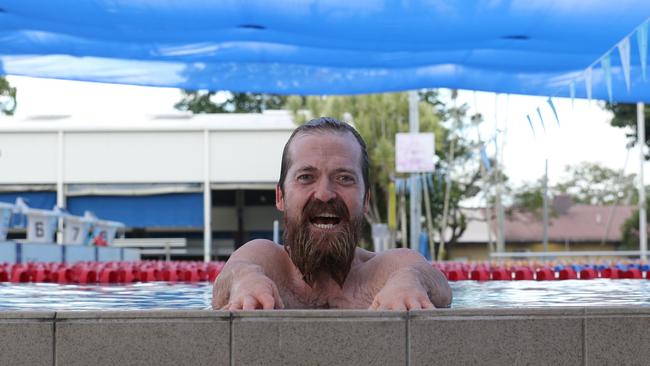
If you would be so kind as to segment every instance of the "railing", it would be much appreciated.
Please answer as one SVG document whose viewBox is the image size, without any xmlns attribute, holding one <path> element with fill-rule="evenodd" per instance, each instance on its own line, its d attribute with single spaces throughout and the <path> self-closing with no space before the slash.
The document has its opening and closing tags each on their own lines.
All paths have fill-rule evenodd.
<svg viewBox="0 0 650 366">
<path fill-rule="evenodd" d="M 641 256 L 641 251 L 552 251 L 550 252 L 512 252 L 490 253 L 490 258 L 528 258 L 551 257 L 594 257 L 603 256 L 614 257 L 618 256 L 622 257 L 633 256 Z"/>
<path fill-rule="evenodd" d="M 140 249 L 141 254 L 148 255 L 165 254 L 166 261 L 170 261 L 171 254 L 186 254 L 187 239 L 183 238 L 119 238 L 114 241 L 113 246 L 119 247 L 136 248 Z M 180 249 L 171 249 L 173 248 L 182 248 Z"/>
</svg>

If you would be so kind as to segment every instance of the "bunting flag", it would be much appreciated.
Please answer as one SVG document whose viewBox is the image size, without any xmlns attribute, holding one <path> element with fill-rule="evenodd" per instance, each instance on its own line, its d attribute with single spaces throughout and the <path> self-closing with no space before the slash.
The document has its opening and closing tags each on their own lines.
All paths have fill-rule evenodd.
<svg viewBox="0 0 650 366">
<path fill-rule="evenodd" d="M 537 107 L 536 110 L 540 120 L 540 122 L 542 126 L 544 133 L 545 131 L 545 126 L 542 115 L 540 108 L 541 107 Z"/>
<path fill-rule="evenodd" d="M 606 83 L 609 102 L 611 103 L 613 102 L 612 87 L 611 64 L 611 58 L 609 53 L 606 53 L 601 59 L 601 64 L 604 74 Z"/>
<path fill-rule="evenodd" d="M 642 76 L 644 81 L 646 81 L 646 64 L 647 60 L 648 40 L 648 25 L 649 21 L 647 21 L 638 27 L 637 34 L 637 39 L 638 43 L 641 62 Z"/>
<path fill-rule="evenodd" d="M 560 127 L 560 123 L 557 111 L 551 98 L 550 96 L 547 100 L 547 102 L 549 105 L 553 113 L 557 123 L 558 127 Z"/>
<path fill-rule="evenodd" d="M 532 121 L 529 114 L 528 116 L 527 114 L 527 119 L 533 133 L 534 138 L 535 136 L 535 132 Z"/>
<path fill-rule="evenodd" d="M 585 80 L 586 92 L 589 103 L 591 102 L 592 96 L 592 66 L 590 66 L 585 70 L 584 74 Z"/>
<path fill-rule="evenodd" d="M 569 89 L 571 101 L 572 109 L 574 109 L 574 103 L 576 90 L 575 92 L 575 80 L 572 80 L 569 85 Z"/>
<path fill-rule="evenodd" d="M 630 39 L 627 37 L 621 41 L 617 46 L 619 53 L 625 81 L 628 94 L 630 90 Z"/>
<path fill-rule="evenodd" d="M 487 155 L 487 154 L 484 144 L 481 148 L 480 153 L 481 159 L 485 168 L 489 174 L 490 170 L 491 172 L 491 164 Z"/>
</svg>

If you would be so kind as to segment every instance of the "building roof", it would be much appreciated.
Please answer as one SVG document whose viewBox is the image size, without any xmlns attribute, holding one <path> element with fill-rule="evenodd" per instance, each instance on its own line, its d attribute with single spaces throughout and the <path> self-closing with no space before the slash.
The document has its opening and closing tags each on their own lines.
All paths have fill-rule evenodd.
<svg viewBox="0 0 650 366">
<path fill-rule="evenodd" d="M 296 127 L 290 112 L 286 110 L 267 110 L 262 113 L 231 113 L 209 114 L 190 114 L 181 112 L 177 113 L 160 115 L 139 115 L 112 113 L 98 113 L 90 115 L 35 115 L 15 117 L 5 116 L 0 125 L 0 133 L 11 132 L 41 132 L 62 131 L 67 132 L 132 131 L 193 131 L 200 130 L 223 131 L 254 131 L 265 130 L 292 131 Z"/>
<path fill-rule="evenodd" d="M 555 215 L 549 215 L 548 237 L 550 241 L 561 242 L 583 242 L 587 241 L 596 242 L 616 242 L 621 241 L 622 235 L 621 228 L 626 219 L 634 213 L 634 206 L 601 206 L 577 204 L 569 207 L 566 212 Z M 543 219 L 541 215 L 514 209 L 506 215 L 504 226 L 504 233 L 506 242 L 522 242 L 541 241 L 543 237 Z"/>
</svg>

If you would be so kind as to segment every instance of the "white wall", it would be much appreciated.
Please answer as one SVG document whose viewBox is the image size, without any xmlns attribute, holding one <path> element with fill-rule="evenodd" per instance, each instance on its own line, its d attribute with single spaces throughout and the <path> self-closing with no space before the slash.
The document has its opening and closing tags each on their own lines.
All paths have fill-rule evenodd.
<svg viewBox="0 0 650 366">
<path fill-rule="evenodd" d="M 43 121 L 4 119 L 0 127 L 0 184 L 57 184 L 58 133 L 63 132 L 63 142 L 62 183 L 91 184 L 114 183 L 200 183 L 204 181 L 203 161 L 204 141 L 204 131 L 209 130 L 210 158 L 210 181 L 217 184 L 260 183 L 274 183 L 278 180 L 282 149 L 294 127 L 288 112 L 275 112 L 267 114 L 231 115 L 197 115 L 190 118 L 126 120 L 113 123 L 83 119 L 65 118 Z"/>
<path fill-rule="evenodd" d="M 158 131 L 138 132 L 123 131 L 95 133 L 91 132 L 74 132 L 65 134 L 64 165 L 64 182 L 69 183 L 136 183 L 203 182 L 203 135 L 202 131 L 182 132 L 162 132 Z"/>
<path fill-rule="evenodd" d="M 220 131 L 210 133 L 211 162 L 210 171 L 210 178 L 212 182 L 278 182 L 282 150 L 286 141 L 290 137 L 291 131 L 258 131 L 253 134 L 249 131 Z"/>
<path fill-rule="evenodd" d="M 0 184 L 52 184 L 56 182 L 57 176 L 57 141 L 58 137 L 56 132 L 22 132 L 20 133 L 0 133 Z"/>
</svg>

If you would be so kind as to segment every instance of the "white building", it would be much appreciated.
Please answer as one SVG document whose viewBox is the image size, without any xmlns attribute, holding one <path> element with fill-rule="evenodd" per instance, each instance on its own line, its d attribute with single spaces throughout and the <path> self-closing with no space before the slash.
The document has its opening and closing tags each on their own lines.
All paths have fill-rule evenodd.
<svg viewBox="0 0 650 366">
<path fill-rule="evenodd" d="M 100 218 L 124 222 L 128 227 L 127 236 L 159 237 L 182 236 L 188 238 L 189 253 L 196 257 L 203 257 L 204 241 L 209 243 L 213 255 L 226 255 L 236 246 L 256 237 L 271 238 L 273 221 L 281 217 L 274 207 L 274 189 L 278 179 L 282 149 L 295 126 L 287 111 L 268 111 L 262 114 L 219 114 L 187 115 L 181 114 L 143 117 L 125 116 L 36 116 L 25 118 L 4 117 L 0 121 L 0 201 L 13 202 L 17 196 L 25 197 L 31 207 L 51 209 L 55 205 L 67 208 L 72 214 L 83 215 L 84 210 L 90 210 Z"/>
</svg>

